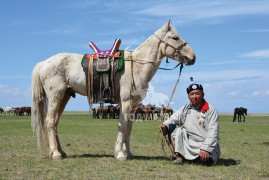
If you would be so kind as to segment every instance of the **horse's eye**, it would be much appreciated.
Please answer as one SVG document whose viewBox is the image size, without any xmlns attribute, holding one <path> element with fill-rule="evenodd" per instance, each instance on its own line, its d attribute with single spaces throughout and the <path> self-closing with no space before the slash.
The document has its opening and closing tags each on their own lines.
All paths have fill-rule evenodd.
<svg viewBox="0 0 269 180">
<path fill-rule="evenodd" d="M 176 41 L 179 40 L 179 37 L 173 37 L 172 39 Z"/>
</svg>

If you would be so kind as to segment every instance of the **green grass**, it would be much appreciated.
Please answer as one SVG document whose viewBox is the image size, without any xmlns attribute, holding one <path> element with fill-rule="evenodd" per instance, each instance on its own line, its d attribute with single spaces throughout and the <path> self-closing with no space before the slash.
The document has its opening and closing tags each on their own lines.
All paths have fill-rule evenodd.
<svg viewBox="0 0 269 180">
<path fill-rule="evenodd" d="M 248 116 L 245 123 L 232 123 L 232 116 L 228 115 L 220 115 L 220 135 L 221 155 L 219 163 L 215 166 L 208 167 L 194 164 L 173 165 L 170 161 L 165 159 L 160 143 L 160 139 L 157 143 L 158 135 L 158 127 L 161 121 L 152 121 L 134 122 L 131 138 L 131 149 L 136 158 L 125 161 L 119 161 L 114 158 L 114 149 L 117 133 L 117 127 L 118 121 L 110 119 L 92 119 L 88 113 L 82 112 L 65 112 L 60 122 L 58 129 L 62 146 L 69 158 L 59 161 L 54 161 L 50 158 L 39 155 L 36 146 L 36 139 L 32 132 L 30 125 L 30 117 L 8 116 L 0 116 L 0 179 L 269 179 L 269 116 Z M 165 151 L 170 155 L 168 148 Z"/>
</svg>

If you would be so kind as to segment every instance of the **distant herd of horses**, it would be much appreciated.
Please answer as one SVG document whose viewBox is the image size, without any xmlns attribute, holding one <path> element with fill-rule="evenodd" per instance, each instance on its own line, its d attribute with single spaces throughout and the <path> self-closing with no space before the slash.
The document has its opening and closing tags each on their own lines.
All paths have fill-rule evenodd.
<svg viewBox="0 0 269 180">
<path fill-rule="evenodd" d="M 247 116 L 247 109 L 242 107 L 238 107 L 234 109 L 234 113 L 233 122 L 237 121 L 236 120 L 237 118 L 238 122 L 245 122 L 245 116 Z M 243 121 L 242 119 L 243 116 Z"/>
<path fill-rule="evenodd" d="M 138 119 L 143 120 L 163 120 L 166 116 L 170 117 L 173 113 L 173 109 L 171 107 L 167 107 L 163 105 L 160 107 L 158 107 L 154 105 L 148 104 L 149 105 L 144 105 L 141 103 L 137 105 L 137 106 L 134 110 L 134 115 L 133 119 L 138 120 Z M 107 118 L 114 119 L 118 119 L 120 114 L 120 106 L 118 105 L 113 105 L 103 106 L 99 106 L 92 109 L 92 117 L 98 119 L 96 118 L 101 118 L 105 119 Z M 31 107 L 11 107 L 1 108 L 0 106 L 0 114 L 1 116 L 10 115 L 25 116 L 23 115 L 31 116 Z M 233 122 L 237 121 L 240 122 L 245 122 L 245 116 L 247 116 L 247 109 L 242 107 L 236 107 L 234 110 Z"/>
<path fill-rule="evenodd" d="M 138 119 L 143 120 L 163 120 L 166 116 L 170 117 L 173 113 L 173 109 L 171 107 L 167 107 L 163 105 L 160 107 L 158 107 L 154 105 L 148 104 L 149 105 L 144 105 L 141 103 L 137 105 L 137 106 L 134 110 L 133 119 L 138 120 Z M 114 119 L 118 119 L 120 114 L 120 106 L 118 105 L 113 105 L 103 106 L 99 106 L 92 109 L 92 117 L 98 119 L 96 118 L 101 118 L 105 119 L 107 118 Z M 0 114 L 1 116 L 10 115 L 25 116 L 23 115 L 31 116 L 31 107 L 11 107 L 1 108 L 0 106 Z M 240 122 L 245 122 L 245 116 L 247 116 L 247 109 L 242 107 L 236 107 L 234 110 L 233 122 L 237 121 Z"/>
<path fill-rule="evenodd" d="M 23 115 L 31 116 L 31 107 L 15 107 L 17 108 L 12 107 L 8 107 L 4 108 L 4 109 L 0 107 L 0 115 L 3 116 L 10 115 L 25 116 Z"/>
<path fill-rule="evenodd" d="M 134 119 L 149 120 L 163 120 L 165 116 L 169 116 L 169 117 L 173 114 L 173 110 L 171 107 L 167 107 L 163 105 L 160 107 L 155 106 L 150 104 L 144 105 L 141 103 L 139 103 L 133 111 L 134 113 L 132 118 Z M 119 118 L 120 111 L 120 107 L 119 105 L 113 106 L 114 105 L 109 105 L 107 106 L 100 106 L 93 108 L 92 112 L 93 118 L 111 118 L 115 119 Z"/>
</svg>

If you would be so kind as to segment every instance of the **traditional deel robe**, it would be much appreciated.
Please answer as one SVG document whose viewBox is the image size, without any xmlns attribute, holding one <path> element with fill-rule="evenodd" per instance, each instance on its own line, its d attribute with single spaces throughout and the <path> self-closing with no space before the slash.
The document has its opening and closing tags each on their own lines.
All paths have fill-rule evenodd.
<svg viewBox="0 0 269 180">
<path fill-rule="evenodd" d="M 219 136 L 219 122 L 218 124 L 219 119 L 218 114 L 215 108 L 206 102 L 196 108 L 190 104 L 188 104 L 182 107 L 163 123 L 169 128 L 169 124 L 175 124 L 176 126 L 175 130 L 172 132 L 171 136 L 175 141 L 175 151 L 181 154 L 184 158 L 188 160 L 193 160 L 199 157 L 200 148 L 210 153 L 210 156 L 213 160 L 216 165 L 220 155 L 220 147 L 218 142 Z"/>
</svg>

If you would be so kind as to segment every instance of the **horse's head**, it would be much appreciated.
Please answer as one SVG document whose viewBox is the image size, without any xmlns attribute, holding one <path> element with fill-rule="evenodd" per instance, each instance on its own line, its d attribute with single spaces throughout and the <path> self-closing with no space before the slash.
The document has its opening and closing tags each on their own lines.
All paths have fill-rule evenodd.
<svg viewBox="0 0 269 180">
<path fill-rule="evenodd" d="M 162 28 L 158 30 L 154 33 L 155 37 L 157 37 L 161 43 L 160 45 L 161 51 L 164 56 L 168 58 L 170 58 L 183 63 L 187 65 L 193 65 L 195 62 L 195 54 L 194 52 L 187 42 L 182 39 L 179 35 L 176 30 L 171 24 L 171 20 L 169 20 Z"/>
<path fill-rule="evenodd" d="M 247 109 L 246 108 L 240 107 L 246 115 L 247 115 Z"/>
</svg>

